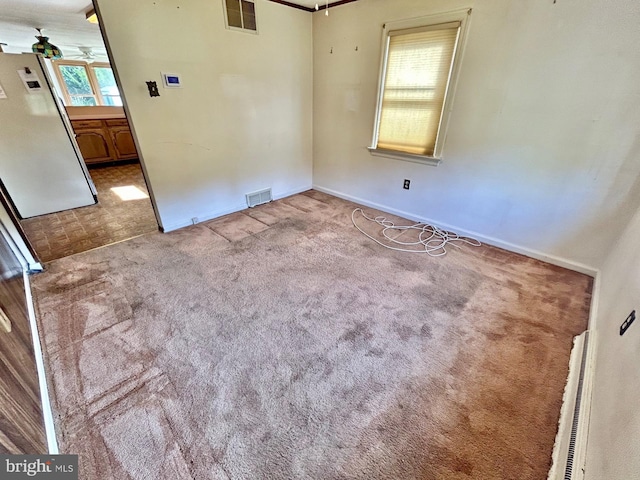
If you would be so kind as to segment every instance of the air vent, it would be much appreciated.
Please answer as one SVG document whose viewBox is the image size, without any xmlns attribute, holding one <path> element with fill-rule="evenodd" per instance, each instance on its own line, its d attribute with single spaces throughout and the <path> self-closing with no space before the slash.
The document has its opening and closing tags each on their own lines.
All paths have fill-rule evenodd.
<svg viewBox="0 0 640 480">
<path fill-rule="evenodd" d="M 236 29 L 257 33 L 256 12 L 255 4 L 254 0 L 224 0 L 224 4 L 226 11 L 226 22 L 227 28 Z"/>
<path fill-rule="evenodd" d="M 247 194 L 246 195 L 246 199 L 249 208 L 254 207 L 258 205 L 267 203 L 272 201 L 272 197 L 271 188 Z"/>
</svg>

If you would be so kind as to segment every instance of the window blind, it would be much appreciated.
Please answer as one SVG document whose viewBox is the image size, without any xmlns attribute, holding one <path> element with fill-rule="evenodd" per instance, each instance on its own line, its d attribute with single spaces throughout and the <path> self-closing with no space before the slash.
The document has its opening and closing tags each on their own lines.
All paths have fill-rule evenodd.
<svg viewBox="0 0 640 480">
<path fill-rule="evenodd" d="M 378 132 L 377 148 L 429 156 L 433 156 L 439 129 L 460 26 L 460 21 L 406 30 L 392 31 L 389 35 L 387 61 Z"/>
</svg>

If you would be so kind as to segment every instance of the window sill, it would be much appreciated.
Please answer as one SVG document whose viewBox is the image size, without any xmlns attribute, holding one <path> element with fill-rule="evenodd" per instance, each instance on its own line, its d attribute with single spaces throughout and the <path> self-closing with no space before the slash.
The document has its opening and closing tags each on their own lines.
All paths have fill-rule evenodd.
<svg viewBox="0 0 640 480">
<path fill-rule="evenodd" d="M 381 149 L 370 147 L 368 147 L 369 153 L 374 156 L 389 158 L 427 165 L 433 166 L 437 166 L 443 161 L 439 158 L 422 155 L 413 154 Z"/>
</svg>

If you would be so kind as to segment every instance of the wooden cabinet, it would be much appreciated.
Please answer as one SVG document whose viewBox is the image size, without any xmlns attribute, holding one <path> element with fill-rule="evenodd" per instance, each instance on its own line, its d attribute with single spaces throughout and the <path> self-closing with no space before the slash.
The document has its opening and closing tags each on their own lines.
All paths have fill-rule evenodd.
<svg viewBox="0 0 640 480">
<path fill-rule="evenodd" d="M 99 128 L 101 129 L 88 129 L 76 130 L 76 140 L 86 164 L 113 161 L 111 152 L 109 146 L 107 133 L 105 129 Z"/>
<path fill-rule="evenodd" d="M 71 120 L 77 142 L 86 164 L 94 164 L 122 160 L 137 159 L 138 155 L 127 119 L 113 119 L 97 120 Z"/>
</svg>

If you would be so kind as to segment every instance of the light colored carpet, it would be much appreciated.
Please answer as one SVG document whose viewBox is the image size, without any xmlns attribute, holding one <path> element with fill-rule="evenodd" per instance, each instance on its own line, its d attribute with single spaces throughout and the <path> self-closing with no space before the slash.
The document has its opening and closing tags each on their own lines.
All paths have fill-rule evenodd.
<svg viewBox="0 0 640 480">
<path fill-rule="evenodd" d="M 491 247 L 454 249 L 444 258 L 388 251 L 374 244 L 351 225 L 352 203 L 313 191 L 168 234 L 152 234 L 50 263 L 48 271 L 33 278 L 61 451 L 81 454 L 81 479 L 544 479 L 549 466 L 573 336 L 585 330 L 592 282 L 591 278 Z"/>
</svg>

